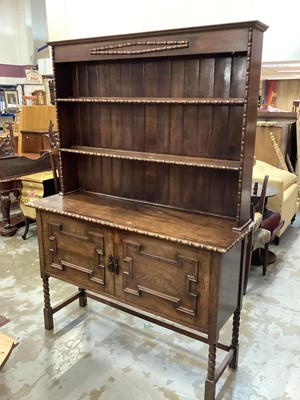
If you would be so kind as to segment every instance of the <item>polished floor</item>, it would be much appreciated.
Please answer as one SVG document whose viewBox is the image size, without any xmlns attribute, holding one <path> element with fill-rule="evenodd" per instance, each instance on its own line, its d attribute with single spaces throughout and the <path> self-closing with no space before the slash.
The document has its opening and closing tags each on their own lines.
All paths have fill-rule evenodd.
<svg viewBox="0 0 300 400">
<path fill-rule="evenodd" d="M 0 237 L 0 314 L 12 320 L 0 328 L 2 332 L 19 341 L 19 345 L 14 350 L 0 373 L 0 400 L 53 400 L 116 400 L 182 400 L 203 399 L 207 362 L 207 345 L 90 300 L 87 308 L 81 309 L 76 302 L 54 315 L 55 327 L 53 331 L 45 331 L 43 323 L 43 297 L 41 280 L 39 276 L 39 262 L 36 227 L 32 224 L 26 241 L 21 240 L 22 229 L 12 238 Z M 235 371 L 228 369 L 218 383 L 216 400 L 300 400 L 300 214 L 281 238 L 280 246 L 271 246 L 277 257 L 276 264 L 269 265 L 266 277 L 261 276 L 261 267 L 251 267 L 247 294 L 244 298 L 240 335 L 239 368 Z M 69 285 L 53 280 L 51 284 L 53 305 L 74 291 Z M 221 333 L 222 341 L 228 343 L 231 333 L 231 322 L 226 324 Z"/>
</svg>

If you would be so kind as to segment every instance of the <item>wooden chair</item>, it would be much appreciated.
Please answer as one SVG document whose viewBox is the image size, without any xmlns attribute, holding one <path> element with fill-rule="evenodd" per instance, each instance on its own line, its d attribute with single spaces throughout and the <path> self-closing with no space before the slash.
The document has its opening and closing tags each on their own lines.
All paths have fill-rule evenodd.
<svg viewBox="0 0 300 400">
<path fill-rule="evenodd" d="M 59 140 L 57 132 L 53 132 L 53 124 L 50 119 L 49 129 L 47 134 L 42 135 L 44 149 L 42 151 L 43 154 L 48 153 L 50 157 L 51 169 L 53 176 L 53 185 L 49 184 L 48 175 L 35 177 L 33 175 L 27 178 L 27 180 L 32 181 L 38 182 L 42 187 L 44 184 L 44 190 L 40 190 L 41 193 L 43 193 L 43 197 L 59 193 L 60 189 L 59 171 L 58 158 Z M 25 241 L 29 228 L 30 220 L 35 220 L 35 212 L 34 215 L 26 216 L 23 210 L 25 218 L 25 229 L 24 233 L 22 237 Z M 49 185 L 46 188 L 45 184 Z"/>
<path fill-rule="evenodd" d="M 246 292 L 248 280 L 248 276 L 252 258 L 254 254 L 259 258 L 263 268 L 263 275 L 266 275 L 266 273 L 268 262 L 268 256 L 269 244 L 271 240 L 271 232 L 268 230 L 261 227 L 266 200 L 266 193 L 268 181 L 268 176 L 266 175 L 263 182 L 260 196 L 257 204 L 252 204 L 251 211 L 251 217 L 255 224 L 255 226 L 250 236 L 248 241 L 246 261 L 246 265 L 244 283 L 244 295 Z"/>
<path fill-rule="evenodd" d="M 43 148 L 43 152 L 49 152 L 50 155 L 51 167 L 53 174 L 54 182 L 56 193 L 59 193 L 61 186 L 60 187 L 59 170 L 59 162 L 58 158 L 59 147 L 60 145 L 58 133 L 54 131 L 53 130 L 54 125 L 50 119 L 49 129 L 48 127 L 48 133 L 42 135 Z"/>
</svg>

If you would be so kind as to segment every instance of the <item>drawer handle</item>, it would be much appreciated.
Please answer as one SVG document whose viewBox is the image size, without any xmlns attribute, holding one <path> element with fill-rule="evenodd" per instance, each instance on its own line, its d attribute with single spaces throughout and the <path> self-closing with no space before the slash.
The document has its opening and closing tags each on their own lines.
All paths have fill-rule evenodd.
<svg viewBox="0 0 300 400">
<path fill-rule="evenodd" d="M 109 261 L 110 259 L 108 266 L 108 270 L 113 273 L 119 274 L 119 257 L 115 257 L 111 255 L 110 254 Z"/>
</svg>

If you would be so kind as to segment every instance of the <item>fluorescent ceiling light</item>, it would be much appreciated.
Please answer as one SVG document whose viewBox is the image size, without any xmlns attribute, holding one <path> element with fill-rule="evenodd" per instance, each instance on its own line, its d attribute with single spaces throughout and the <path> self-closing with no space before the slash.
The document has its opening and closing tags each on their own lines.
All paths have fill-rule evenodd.
<svg viewBox="0 0 300 400">
<path fill-rule="evenodd" d="M 262 66 L 265 68 L 272 68 L 289 67 L 300 67 L 300 63 L 298 62 L 296 63 L 273 63 L 269 64 L 268 62 L 268 64 L 262 63 Z"/>
<path fill-rule="evenodd" d="M 279 70 L 276 72 L 281 73 L 292 73 L 290 74 L 296 73 L 300 73 L 300 70 Z"/>
</svg>

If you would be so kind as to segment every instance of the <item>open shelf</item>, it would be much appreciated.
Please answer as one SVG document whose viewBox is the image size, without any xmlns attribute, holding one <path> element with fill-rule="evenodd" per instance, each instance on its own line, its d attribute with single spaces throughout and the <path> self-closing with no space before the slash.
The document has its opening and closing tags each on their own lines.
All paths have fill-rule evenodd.
<svg viewBox="0 0 300 400">
<path fill-rule="evenodd" d="M 84 146 L 72 146 L 69 148 L 61 148 L 61 152 L 66 153 L 82 154 L 83 155 L 103 157 L 123 159 L 141 161 L 161 163 L 198 167 L 202 167 L 218 169 L 233 170 L 238 171 L 240 168 L 240 161 L 225 160 L 185 156 L 180 155 L 180 156 L 175 155 L 154 153 L 143 152 L 124 150 L 101 148 L 96 148 Z"/>
</svg>

